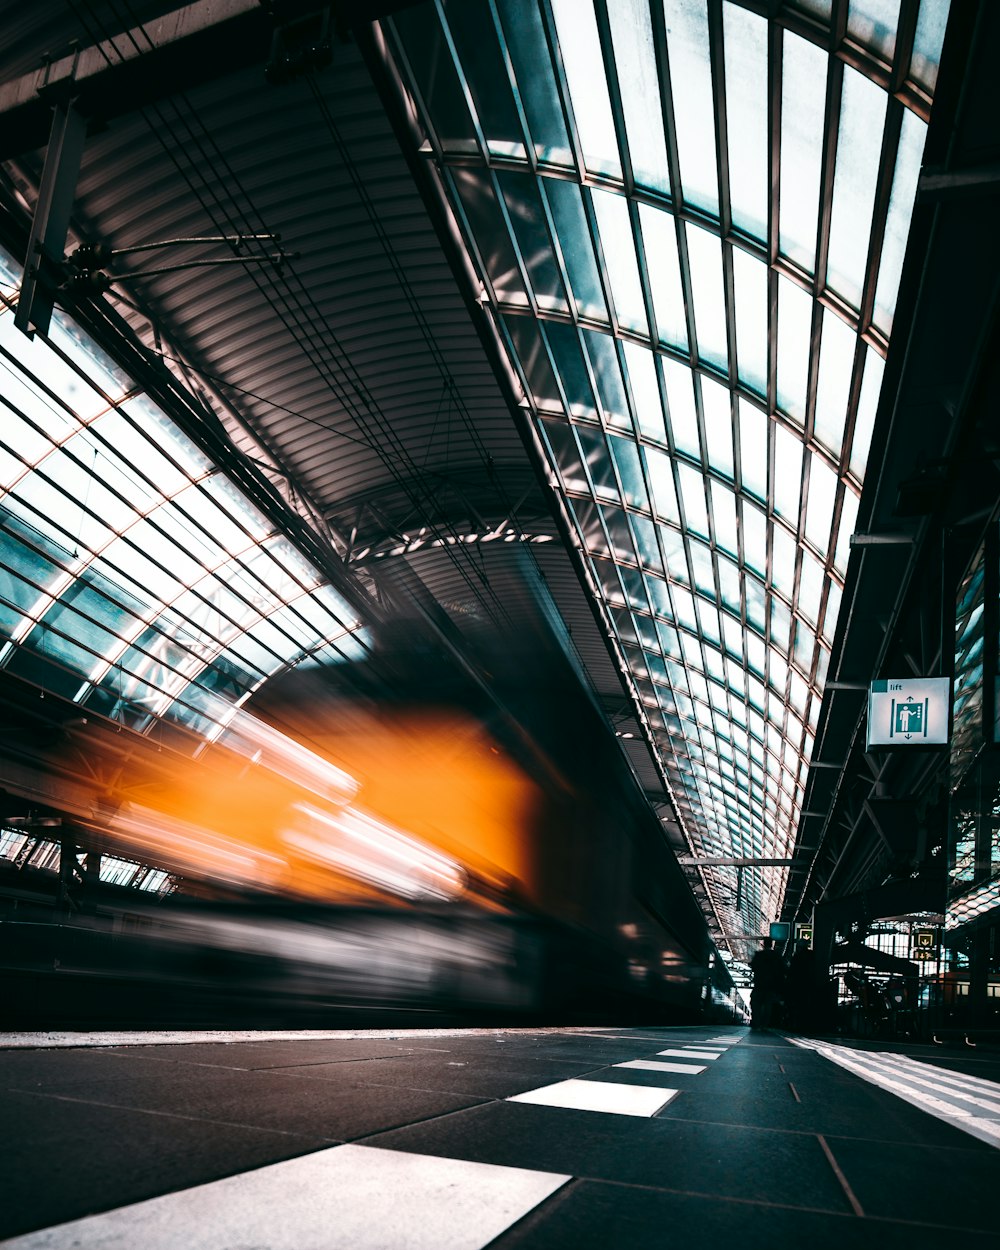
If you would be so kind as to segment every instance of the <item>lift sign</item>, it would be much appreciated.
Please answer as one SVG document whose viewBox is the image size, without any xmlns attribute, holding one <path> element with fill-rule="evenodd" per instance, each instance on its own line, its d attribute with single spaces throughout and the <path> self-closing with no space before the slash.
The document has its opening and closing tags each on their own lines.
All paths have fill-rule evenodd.
<svg viewBox="0 0 1000 1250">
<path fill-rule="evenodd" d="M 951 684 L 949 678 L 920 678 L 912 679 L 872 681 L 869 691 L 867 737 L 867 747 L 880 746 L 903 747 L 910 745 L 944 744 L 948 742 L 951 694 Z"/>
</svg>

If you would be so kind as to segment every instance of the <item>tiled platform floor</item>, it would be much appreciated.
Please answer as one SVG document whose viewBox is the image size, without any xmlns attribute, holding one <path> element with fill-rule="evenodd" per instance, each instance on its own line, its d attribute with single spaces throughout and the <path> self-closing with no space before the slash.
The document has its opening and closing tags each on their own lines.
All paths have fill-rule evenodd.
<svg viewBox="0 0 1000 1250">
<path fill-rule="evenodd" d="M 0 1120 L 4 1124 L 0 1200 L 0 1244 L 23 1250 L 142 1246 L 154 1250 L 286 1250 L 378 1250 L 572 1247 L 602 1249 L 738 1244 L 744 1250 L 807 1246 L 812 1250 L 914 1250 L 958 1244 L 971 1250 L 1000 1249 L 1000 1150 L 955 1126 L 963 1114 L 1000 1118 L 1000 1071 L 988 1058 L 893 1046 L 892 1080 L 899 1076 L 899 1056 L 925 1065 L 905 1077 L 937 1101 L 968 1098 L 946 1123 L 825 1055 L 781 1036 L 726 1027 L 522 1030 L 34 1049 L 0 1049 Z M 871 1066 L 876 1047 L 851 1048 Z M 978 1078 L 967 1090 L 955 1083 L 965 1073 Z"/>
</svg>

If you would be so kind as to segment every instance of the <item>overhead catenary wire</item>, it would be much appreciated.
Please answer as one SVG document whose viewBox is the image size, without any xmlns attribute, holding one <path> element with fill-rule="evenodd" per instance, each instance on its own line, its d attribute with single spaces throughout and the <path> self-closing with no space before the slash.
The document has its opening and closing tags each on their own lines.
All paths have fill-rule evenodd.
<svg viewBox="0 0 1000 1250">
<path fill-rule="evenodd" d="M 456 542 L 445 548 L 447 556 L 485 611 L 495 619 L 510 619 L 483 570 L 470 569 L 469 550 L 450 521 L 443 523 L 435 516 L 433 491 L 423 480 L 418 466 L 363 381 L 312 294 L 296 273 L 283 272 L 267 274 L 267 283 L 256 273 L 247 273 L 279 319 L 295 335 L 296 341 L 347 415 L 362 433 L 362 444 L 375 453 L 411 506 L 429 523 L 449 531 Z M 248 238 L 269 232 L 237 174 L 185 95 L 171 102 L 177 125 L 158 104 L 151 107 L 157 126 L 141 111 L 152 132 L 158 135 L 173 165 L 216 229 Z M 82 0 L 93 22 L 114 48 L 114 40 L 88 0 Z M 219 170 L 224 177 L 227 195 L 223 196 L 207 175 L 208 170 Z M 444 365 L 425 321 L 421 322 L 422 332 L 434 347 L 428 353 Z M 390 257 L 390 265 L 400 282 L 402 271 L 397 258 Z M 83 24 L 88 25 L 73 0 L 69 1 Z M 238 194 L 247 206 L 241 210 L 234 201 Z M 281 457 L 268 445 L 268 452 L 281 464 Z M 481 456 L 489 457 L 477 436 Z M 412 306 L 415 300 L 410 289 L 407 302 Z M 262 230 L 251 224 L 250 217 L 256 218 Z M 139 49 L 132 31 L 128 32 L 134 46 Z M 392 248 L 386 237 L 382 246 Z"/>
</svg>

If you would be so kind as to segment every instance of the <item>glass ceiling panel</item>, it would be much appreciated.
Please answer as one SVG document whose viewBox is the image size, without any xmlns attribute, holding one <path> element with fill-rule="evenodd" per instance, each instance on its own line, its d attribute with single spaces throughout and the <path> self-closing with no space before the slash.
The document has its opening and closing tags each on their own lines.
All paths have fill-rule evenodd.
<svg viewBox="0 0 1000 1250">
<path fill-rule="evenodd" d="M 598 223 L 602 249 L 611 287 L 611 291 L 619 327 L 636 330 L 648 336 L 648 325 L 627 200 L 622 196 L 594 188 L 592 199 Z"/>
<path fill-rule="evenodd" d="M 900 0 L 850 0 L 848 12 L 848 33 L 851 38 L 886 62 L 891 63 L 896 41 L 896 30 L 899 18 Z"/>
<path fill-rule="evenodd" d="M 718 236 L 698 227 L 688 224 L 686 233 L 694 308 L 695 330 L 699 358 L 715 366 L 724 372 L 728 372 L 727 324 L 722 264 L 721 245 Z"/>
<path fill-rule="evenodd" d="M 676 235 L 676 224 L 673 215 L 641 202 L 639 213 L 646 264 L 650 284 L 657 335 L 660 342 L 686 351 L 689 345 Z"/>
<path fill-rule="evenodd" d="M 785 31 L 782 72 L 781 155 L 779 213 L 779 245 L 781 252 L 810 273 L 814 271 L 818 222 L 820 181 L 822 169 L 827 67 L 827 54 L 807 40 Z"/>
<path fill-rule="evenodd" d="M 633 178 L 637 184 L 669 195 L 670 187 L 663 120 L 651 19 L 647 0 L 624 0 L 608 9 L 618 84 L 621 97 Z"/>
<path fill-rule="evenodd" d="M 910 219 L 915 199 L 927 127 L 925 122 L 907 109 L 903 117 L 896 168 L 893 180 L 875 298 L 873 321 L 887 336 L 891 330 Z"/>
<path fill-rule="evenodd" d="M 737 246 L 731 252 L 733 264 L 738 373 L 741 382 L 762 397 L 766 397 L 768 364 L 768 271 L 764 263 Z"/>
<path fill-rule="evenodd" d="M 2 437 L 22 450 L 32 449 L 37 467 L 26 464 L 5 493 L 0 534 L 0 627 L 8 641 L 0 650 L 0 664 L 137 729 L 148 729 L 151 711 L 198 725 L 175 700 L 190 680 L 209 665 L 220 674 L 233 670 L 224 656 L 228 644 L 246 628 L 264 632 L 275 629 L 267 617 L 286 618 L 280 663 L 290 662 L 359 627 L 355 612 L 340 598 L 318 600 L 316 612 L 291 612 L 285 600 L 328 589 L 317 571 L 284 540 L 272 537 L 273 526 L 148 397 L 138 395 L 109 407 L 108 392 L 119 397 L 132 388 L 99 351 L 58 314 L 51 339 L 16 337 L 21 359 L 7 358 L 12 388 L 27 401 L 22 412 L 7 411 Z M 12 343 L 13 311 L 0 305 L 0 340 Z M 96 392 L 82 375 L 92 357 L 94 379 L 104 392 L 99 410 L 91 398 Z M 28 667 L 30 653 L 47 657 L 45 670 Z M 213 676 L 210 681 L 221 690 L 232 679 Z M 73 367 L 59 354 L 60 346 L 72 357 Z"/>
<path fill-rule="evenodd" d="M 857 336 L 836 314 L 824 308 L 823 313 L 819 371 L 814 420 L 814 437 L 839 460 L 845 426 L 849 413 L 849 398 Z"/>
<path fill-rule="evenodd" d="M 663 360 L 663 368 L 667 392 L 673 443 L 676 450 L 700 461 L 701 451 L 693 386 L 693 375 L 689 368 L 666 356 Z"/>
<path fill-rule="evenodd" d="M 704 0 L 663 0 L 672 99 L 680 169 L 681 193 L 686 203 L 717 217 L 719 201 L 716 155 L 715 113 L 709 54 L 707 7 Z"/>
<path fill-rule="evenodd" d="M 866 270 L 887 100 L 885 91 L 852 67 L 844 69 L 826 280 L 830 287 L 845 298 L 852 307 L 859 309 Z"/>
<path fill-rule="evenodd" d="M 569 91 L 570 103 L 586 168 L 597 173 L 605 173 L 621 177 L 621 162 L 604 65 L 600 36 L 591 0 L 551 0 L 560 51 Z"/>
<path fill-rule="evenodd" d="M 536 157 L 539 161 L 570 167 L 573 162 L 551 59 L 547 53 L 541 15 L 536 5 L 526 5 L 516 0 L 497 0 L 497 7 L 509 54 L 513 63 L 521 103 L 524 109 Z"/>
<path fill-rule="evenodd" d="M 932 92 L 936 84 L 938 65 L 943 44 L 950 4 L 950 0 L 921 0 L 910 66 L 910 77 L 928 93 Z"/>
<path fill-rule="evenodd" d="M 725 3 L 723 9 L 726 79 L 726 105 L 728 138 L 730 209 L 734 226 L 762 242 L 767 242 L 770 175 L 768 151 L 767 51 L 768 25 L 765 19 L 733 3 Z"/>
<path fill-rule="evenodd" d="M 411 81 L 468 239 L 563 493 L 573 510 L 650 726 L 650 743 L 666 770 L 692 853 L 785 855 L 793 843 L 880 394 L 884 359 L 870 331 L 890 332 L 926 127 L 878 83 L 828 49 L 829 0 L 778 6 L 781 29 L 733 0 L 467 0 L 495 12 L 508 55 L 497 119 L 476 153 L 452 156 L 439 136 L 456 128 L 427 107 L 430 66 L 413 66 L 415 40 L 403 22 Z M 776 914 L 787 873 L 763 868 L 736 914 L 730 873 L 703 873 L 715 918 L 729 931 L 754 932 Z M 848 0 L 837 11 L 865 65 L 907 55 L 896 29 L 900 0 Z M 487 168 L 508 123 L 503 111 L 508 89 L 521 103 L 536 156 L 559 163 L 565 150 L 577 153 L 567 178 L 539 175 L 514 153 L 496 176 Z M 921 88 L 932 83 L 944 27 L 942 0 L 921 3 L 911 61 L 891 66 L 894 82 L 907 71 Z M 459 84 L 482 72 L 449 40 L 423 34 L 425 56 L 448 48 Z M 522 271 L 528 273 L 543 334 L 530 316 L 509 314 L 523 289 Z M 788 29 L 786 9 L 806 12 L 823 46 Z M 720 181 L 717 135 L 725 132 L 724 181 Z M 770 223 L 772 179 L 777 178 L 777 222 Z M 766 253 L 775 228 L 779 257 L 769 266 Z M 506 214 L 495 201 L 494 177 L 504 190 Z M 873 323 L 858 326 L 858 313 L 868 303 Z M 900 138 L 886 123 L 902 111 Z M 655 45 L 662 22 L 667 56 Z"/>
</svg>

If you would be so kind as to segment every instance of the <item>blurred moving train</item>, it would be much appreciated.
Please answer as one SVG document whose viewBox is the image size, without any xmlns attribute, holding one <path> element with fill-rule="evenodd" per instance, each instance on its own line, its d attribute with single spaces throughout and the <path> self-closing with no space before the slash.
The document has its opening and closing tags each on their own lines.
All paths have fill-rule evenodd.
<svg viewBox="0 0 1000 1250">
<path fill-rule="evenodd" d="M 181 883 L 175 894 L 155 899 L 91 886 L 56 926 L 21 907 L 1 924 L 7 969 L 25 976 L 56 968 L 63 996 L 74 973 L 134 1013 L 152 1002 L 196 1005 L 200 1016 L 231 1022 L 233 1008 L 276 1019 L 340 1020 L 345 1009 L 442 1012 L 491 1020 L 658 1018 L 734 1018 L 737 996 L 686 881 L 606 724 L 562 662 L 537 647 L 482 687 L 431 651 L 329 673 L 292 673 L 268 685 L 252 711 L 232 708 L 225 735 L 179 769 L 166 769 L 161 755 L 139 753 L 131 762 L 121 798 L 88 845 L 154 864 Z"/>
</svg>

